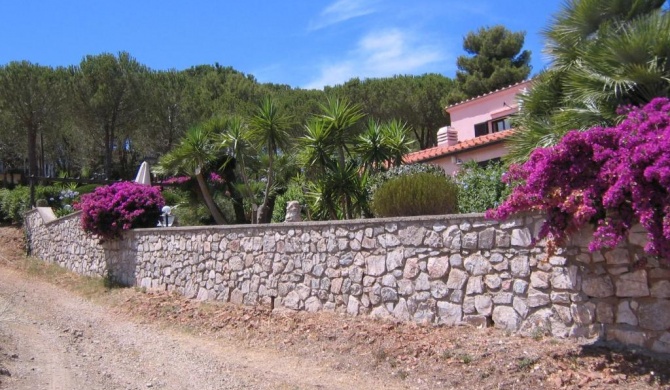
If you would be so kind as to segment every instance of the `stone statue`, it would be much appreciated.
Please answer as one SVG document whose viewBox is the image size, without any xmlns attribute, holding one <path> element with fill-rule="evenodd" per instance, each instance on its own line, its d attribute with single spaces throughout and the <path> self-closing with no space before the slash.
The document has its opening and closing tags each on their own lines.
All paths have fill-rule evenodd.
<svg viewBox="0 0 670 390">
<path fill-rule="evenodd" d="M 302 222 L 301 213 L 301 204 L 297 201 L 289 201 L 287 204 L 285 220 L 284 222 Z"/>
</svg>

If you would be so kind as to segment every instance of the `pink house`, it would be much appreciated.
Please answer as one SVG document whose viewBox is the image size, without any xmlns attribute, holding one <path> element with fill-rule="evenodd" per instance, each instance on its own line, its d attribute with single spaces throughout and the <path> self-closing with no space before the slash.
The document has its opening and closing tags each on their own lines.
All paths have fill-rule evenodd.
<svg viewBox="0 0 670 390">
<path fill-rule="evenodd" d="M 451 126 L 441 128 L 438 132 L 438 146 L 407 154 L 404 158 L 404 163 L 429 163 L 441 166 L 449 174 L 455 173 L 463 162 L 473 160 L 481 163 L 502 157 L 507 153 L 503 141 L 511 135 L 510 116 L 518 111 L 518 104 L 517 95 L 529 89 L 531 81 L 527 80 L 444 108 L 451 116 Z"/>
</svg>

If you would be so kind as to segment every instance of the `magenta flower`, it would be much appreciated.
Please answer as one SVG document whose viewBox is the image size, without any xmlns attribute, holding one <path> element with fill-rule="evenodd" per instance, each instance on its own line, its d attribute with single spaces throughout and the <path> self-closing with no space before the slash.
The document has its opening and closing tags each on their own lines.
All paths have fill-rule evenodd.
<svg viewBox="0 0 670 390">
<path fill-rule="evenodd" d="M 591 250 L 614 247 L 626 236 L 632 225 L 639 222 L 648 231 L 648 243 L 645 250 L 670 262 L 670 101 L 666 98 L 656 98 L 642 108 L 624 107 L 619 112 L 628 116 L 619 125 L 609 128 L 595 127 L 583 132 L 571 131 L 554 147 L 535 150 L 524 165 L 512 166 L 504 179 L 508 182 L 521 182 L 506 201 L 497 208 L 486 213 L 489 218 L 505 219 L 515 213 L 525 211 L 538 211 L 545 214 L 546 219 L 538 238 L 548 237 L 559 242 L 563 241 L 568 235 L 590 222 L 596 226 L 593 239 L 589 246 Z"/>
<path fill-rule="evenodd" d="M 158 187 L 151 187 L 132 182 L 120 182 L 107 186 L 99 187 L 92 193 L 83 195 L 78 206 L 82 211 L 82 226 L 85 231 L 99 236 L 103 239 L 110 239 L 119 238 L 124 230 L 145 227 L 156 227 L 161 211 L 165 203 Z"/>
</svg>

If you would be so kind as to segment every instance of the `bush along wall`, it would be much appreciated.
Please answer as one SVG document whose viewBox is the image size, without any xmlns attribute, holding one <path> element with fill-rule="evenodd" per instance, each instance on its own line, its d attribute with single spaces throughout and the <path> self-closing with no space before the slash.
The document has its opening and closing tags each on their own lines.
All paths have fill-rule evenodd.
<svg viewBox="0 0 670 390">
<path fill-rule="evenodd" d="M 114 279 L 125 284 L 178 292 L 192 298 L 311 311 L 324 310 L 440 325 L 494 326 L 515 333 L 535 334 L 539 331 L 559 337 L 589 337 L 615 340 L 661 352 L 670 352 L 670 271 L 643 250 L 647 241 L 646 230 L 634 227 L 616 249 L 591 251 L 587 248 L 593 231 L 583 231 L 548 255 L 545 239 L 531 245 L 545 221 L 538 215 L 528 215 L 505 221 L 486 220 L 482 215 L 430 216 L 406 218 L 194 228 L 138 229 L 125 232 L 120 239 L 101 243 L 82 231 L 77 214 L 45 224 L 37 211 L 30 211 L 26 218 L 33 255 L 84 274 L 104 276 L 109 272 Z"/>
</svg>

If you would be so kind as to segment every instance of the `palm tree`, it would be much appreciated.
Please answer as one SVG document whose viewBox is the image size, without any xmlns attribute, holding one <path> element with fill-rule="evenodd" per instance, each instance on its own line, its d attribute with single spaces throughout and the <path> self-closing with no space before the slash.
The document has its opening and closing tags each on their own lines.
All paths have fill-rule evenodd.
<svg viewBox="0 0 670 390">
<path fill-rule="evenodd" d="M 161 174 L 180 174 L 184 173 L 195 177 L 202 197 L 209 211 L 217 224 L 226 224 L 227 222 L 221 211 L 214 201 L 203 175 L 203 169 L 218 157 L 218 147 L 214 139 L 212 129 L 201 126 L 197 126 L 188 130 L 176 148 L 161 157 L 158 166 L 155 167 L 155 172 Z"/>
<path fill-rule="evenodd" d="M 333 163 L 332 155 L 334 155 L 335 149 L 331 139 L 332 132 L 330 127 L 324 121 L 319 118 L 312 118 L 304 127 L 305 132 L 303 136 L 298 139 L 300 150 L 298 158 L 303 165 L 312 168 L 316 168 L 321 175 L 325 175 L 327 169 L 332 167 Z"/>
<path fill-rule="evenodd" d="M 382 130 L 387 146 L 390 151 L 388 161 L 389 159 L 389 165 L 398 166 L 402 165 L 403 160 L 403 156 L 410 152 L 415 141 L 409 136 L 411 130 L 406 123 L 394 119 L 382 125 Z"/>
<path fill-rule="evenodd" d="M 218 143 L 220 148 L 226 151 L 234 159 L 226 161 L 229 163 L 234 160 L 236 170 L 238 171 L 243 182 L 244 192 L 244 196 L 251 200 L 252 208 L 255 206 L 255 197 L 248 178 L 246 165 L 245 161 L 253 151 L 249 138 L 249 131 L 247 125 L 241 117 L 237 116 L 232 116 L 226 120 L 222 127 L 223 131 L 215 135 L 215 139 Z"/>
<path fill-rule="evenodd" d="M 266 186 L 263 201 L 258 210 L 258 214 L 257 219 L 258 223 L 269 223 L 271 218 L 272 212 L 270 208 L 271 193 L 274 177 L 274 160 L 279 150 L 287 147 L 289 143 L 289 118 L 281 112 L 271 98 L 267 97 L 263 101 L 258 108 L 257 112 L 250 120 L 250 138 L 268 153 L 268 169 L 266 178 Z"/>
<path fill-rule="evenodd" d="M 386 162 L 390 160 L 392 152 L 388 140 L 384 130 L 388 127 L 383 127 L 373 119 L 369 119 L 366 129 L 362 134 L 358 136 L 354 149 L 363 164 L 363 168 L 367 171 L 372 172 L 377 172 L 381 170 Z"/>
<path fill-rule="evenodd" d="M 351 103 L 346 100 L 334 99 L 328 99 L 327 104 L 321 106 L 322 114 L 317 116 L 323 121 L 325 126 L 329 129 L 330 135 L 330 142 L 333 146 L 337 154 L 339 164 L 344 166 L 346 157 L 350 156 L 349 145 L 356 135 L 353 131 L 354 126 L 365 116 L 360 105 Z"/>
<path fill-rule="evenodd" d="M 619 119 L 616 108 L 622 105 L 643 105 L 656 96 L 670 96 L 670 14 L 661 8 L 666 0 L 569 0 L 545 32 L 547 40 L 546 51 L 552 59 L 551 68 L 536 78 L 530 93 L 521 98 L 522 108 L 515 123 L 517 131 L 510 140 L 511 153 L 506 157 L 509 162 L 525 161 L 532 150 L 537 147 L 554 145 L 567 131 L 574 129 L 582 130 L 598 125 L 614 125 Z"/>
</svg>

